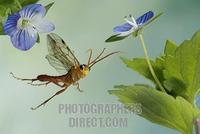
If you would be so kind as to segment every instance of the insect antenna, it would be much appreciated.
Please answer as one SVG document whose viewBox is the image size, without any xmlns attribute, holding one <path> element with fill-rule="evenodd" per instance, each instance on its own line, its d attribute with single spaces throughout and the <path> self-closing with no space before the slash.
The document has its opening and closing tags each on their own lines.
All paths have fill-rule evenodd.
<svg viewBox="0 0 200 134">
<path fill-rule="evenodd" d="M 100 58 L 100 57 L 104 52 L 106 48 L 104 48 L 100 54 L 91 62 L 88 61 L 88 66 L 92 64 L 97 60 Z M 91 58 L 88 59 L 91 60 Z"/>
<path fill-rule="evenodd" d="M 89 69 L 94 65 L 100 61 L 114 54 L 116 54 L 120 52 L 120 51 L 113 52 L 108 54 L 105 56 L 101 58 L 100 57 L 103 53 L 105 49 L 105 47 L 102 52 L 101 52 L 99 56 L 96 56 L 98 57 L 89 64 Z M 99 58 L 100 58 L 100 59 L 99 60 Z"/>
<path fill-rule="evenodd" d="M 87 53 L 88 52 L 90 52 L 87 65 L 89 65 L 92 57 L 92 49 L 88 49 Z"/>
</svg>

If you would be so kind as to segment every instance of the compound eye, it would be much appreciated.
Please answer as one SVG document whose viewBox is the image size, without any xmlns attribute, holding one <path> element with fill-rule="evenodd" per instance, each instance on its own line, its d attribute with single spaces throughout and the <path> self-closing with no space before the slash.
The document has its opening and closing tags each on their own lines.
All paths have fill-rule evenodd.
<svg viewBox="0 0 200 134">
<path fill-rule="evenodd" d="M 83 70 L 83 65 L 80 65 L 80 69 Z"/>
</svg>

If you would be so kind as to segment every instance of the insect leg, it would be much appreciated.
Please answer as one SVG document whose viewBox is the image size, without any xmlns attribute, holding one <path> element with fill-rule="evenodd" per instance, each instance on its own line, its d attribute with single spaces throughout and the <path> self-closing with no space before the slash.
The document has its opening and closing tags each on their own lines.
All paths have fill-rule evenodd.
<svg viewBox="0 0 200 134">
<path fill-rule="evenodd" d="M 60 87 L 63 87 L 67 85 L 64 84 L 62 85 L 57 82 L 52 82 L 55 84 Z"/>
<path fill-rule="evenodd" d="M 39 105 L 36 107 L 35 108 L 31 107 L 31 110 L 35 110 L 44 105 L 48 102 L 53 98 L 58 95 L 62 93 L 66 90 L 68 86 L 65 87 L 59 91 L 57 92 L 52 96 Z"/>
<path fill-rule="evenodd" d="M 77 86 L 78 91 L 82 92 L 84 91 L 80 89 L 80 86 L 78 82 L 77 82 L 72 85 Z"/>
<path fill-rule="evenodd" d="M 25 81 L 29 81 L 33 82 L 39 80 L 37 79 L 25 79 L 17 77 L 11 72 L 10 74 L 16 79 L 19 80 Z"/>
<path fill-rule="evenodd" d="M 47 82 L 38 84 L 34 84 L 31 82 L 32 83 L 27 83 L 33 86 L 40 86 L 45 85 L 46 86 L 50 83 L 52 82 Z"/>
<path fill-rule="evenodd" d="M 17 77 L 11 72 L 10 74 L 16 79 L 18 80 L 27 81 L 32 81 L 26 84 L 29 84 L 33 86 L 37 86 L 46 85 L 46 86 L 50 83 L 52 83 L 50 81 L 43 83 L 37 84 L 33 84 L 34 81 L 41 81 L 41 80 L 37 78 L 33 79 L 25 79 Z"/>
</svg>

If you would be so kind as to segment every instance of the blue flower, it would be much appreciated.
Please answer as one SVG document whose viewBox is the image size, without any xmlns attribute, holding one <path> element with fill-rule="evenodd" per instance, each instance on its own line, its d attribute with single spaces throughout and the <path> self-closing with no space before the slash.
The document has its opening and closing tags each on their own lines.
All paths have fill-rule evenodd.
<svg viewBox="0 0 200 134">
<path fill-rule="evenodd" d="M 34 43 L 35 44 L 39 37 L 39 34 L 37 33 L 44 33 L 53 31 L 55 28 L 54 24 L 53 24 L 48 21 L 44 19 L 43 19 L 46 14 L 46 9 L 40 4 L 31 4 L 24 7 L 17 13 L 10 15 L 7 20 L 4 24 L 3 27 L 5 34 L 9 35 L 11 39 L 12 44 L 18 49 L 25 51 L 28 50 L 33 47 Z"/>
<path fill-rule="evenodd" d="M 154 14 L 152 11 L 150 11 L 146 13 L 141 16 L 135 20 L 135 18 L 131 15 L 128 17 L 130 18 L 129 20 L 126 16 L 125 19 L 126 23 L 122 25 L 114 27 L 113 31 L 116 35 L 117 34 L 118 37 L 122 37 L 127 36 L 138 30 L 144 26 L 146 24 L 153 18 Z"/>
<path fill-rule="evenodd" d="M 200 95 L 197 95 L 195 99 L 195 103 L 198 108 L 200 108 Z"/>
<path fill-rule="evenodd" d="M 138 18 L 136 19 L 131 15 L 129 15 L 129 18 L 127 17 L 124 18 L 126 22 L 126 23 L 119 26 L 114 27 L 113 30 L 113 31 L 115 34 L 111 36 L 107 39 L 106 38 L 105 42 L 113 42 L 122 40 L 126 38 L 130 35 L 132 34 L 134 37 L 138 37 L 136 36 L 141 35 L 143 30 L 144 30 L 145 26 L 149 25 L 150 24 L 162 15 L 164 13 L 160 13 L 155 16 L 154 17 L 154 13 L 152 11 L 148 11 L 150 12 L 147 12 Z"/>
</svg>

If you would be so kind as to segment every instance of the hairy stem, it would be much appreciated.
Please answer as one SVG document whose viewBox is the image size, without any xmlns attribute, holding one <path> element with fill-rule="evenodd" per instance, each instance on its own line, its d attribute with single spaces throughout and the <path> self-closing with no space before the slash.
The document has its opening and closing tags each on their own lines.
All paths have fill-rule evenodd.
<svg viewBox="0 0 200 134">
<path fill-rule="evenodd" d="M 142 34 L 139 35 L 141 43 L 141 44 L 143 48 L 146 60 L 150 71 L 156 83 L 159 87 L 161 90 L 161 91 L 166 93 L 166 92 L 159 80 L 156 75 L 150 61 L 147 51 L 145 44 L 144 39 Z"/>
</svg>

